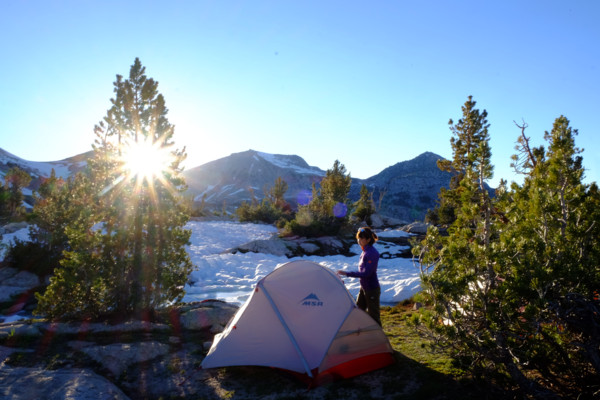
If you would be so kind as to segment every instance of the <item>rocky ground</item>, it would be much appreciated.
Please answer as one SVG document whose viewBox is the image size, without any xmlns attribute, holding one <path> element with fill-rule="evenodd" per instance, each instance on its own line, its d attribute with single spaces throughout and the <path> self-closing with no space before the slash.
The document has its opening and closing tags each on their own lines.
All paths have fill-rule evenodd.
<svg viewBox="0 0 600 400">
<path fill-rule="evenodd" d="M 236 306 L 220 302 L 206 302 L 186 305 L 166 315 L 163 323 L 154 323 L 134 321 L 112 325 L 104 323 L 80 323 L 58 324 L 31 321 L 0 324 L 0 398 L 13 399 L 129 399 L 192 398 L 219 398 L 220 388 L 214 385 L 214 371 L 201 370 L 200 363 L 215 333 L 221 331 L 236 310 Z"/>
<path fill-rule="evenodd" d="M 106 323 L 53 323 L 31 320 L 24 322 L 0 323 L 0 399 L 180 399 L 253 399 L 257 398 L 278 399 L 375 398 L 382 399 L 410 394 L 416 387 L 405 362 L 340 383 L 336 382 L 309 389 L 306 383 L 283 371 L 268 368 L 242 367 L 203 370 L 200 365 L 212 341 L 214 334 L 222 330 L 236 310 L 236 306 L 216 301 L 183 305 L 171 311 L 155 322 L 132 321 L 113 325 Z M 10 304 L 10 309 L 2 308 L 7 316 L 18 311 L 29 314 L 34 305 L 31 301 L 33 291 L 48 282 L 34 274 L 7 267 L 0 269 L 0 304 Z M 231 251 L 305 252 L 325 251 L 331 254 L 343 253 L 349 246 L 342 242 L 321 240 L 317 243 L 290 237 L 283 245 L 280 239 L 247 244 Z M 397 375 L 401 370 L 405 377 L 398 382 Z"/>
<path fill-rule="evenodd" d="M 61 400 L 114 399 L 317 399 L 380 399 L 403 398 L 454 399 L 459 397 L 444 394 L 454 386 L 453 381 L 422 366 L 417 362 L 396 351 L 396 364 L 350 379 L 328 382 L 313 388 L 287 371 L 260 367 L 235 367 L 211 369 L 202 369 L 200 365 L 211 343 L 214 333 L 221 331 L 238 307 L 216 301 L 210 301 L 185 305 L 163 316 L 163 321 L 154 323 L 135 321 L 113 325 L 102 323 L 84 323 L 54 324 L 46 322 L 20 322 L 0 324 L 0 399 L 22 400 L 37 399 Z M 387 318 L 384 327 L 391 339 L 397 335 Z"/>
</svg>

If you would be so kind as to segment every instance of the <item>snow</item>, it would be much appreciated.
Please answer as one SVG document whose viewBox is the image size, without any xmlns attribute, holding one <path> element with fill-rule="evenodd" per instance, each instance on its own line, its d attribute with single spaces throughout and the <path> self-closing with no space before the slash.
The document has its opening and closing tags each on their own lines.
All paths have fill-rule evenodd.
<svg viewBox="0 0 600 400">
<path fill-rule="evenodd" d="M 289 159 L 273 154 L 268 153 L 258 152 L 258 155 L 266 161 L 272 164 L 281 168 L 288 169 L 292 169 L 301 174 L 318 175 L 324 175 L 324 173 L 316 168 L 308 168 L 297 165 L 289 162 Z"/>
<path fill-rule="evenodd" d="M 1 239 L 0 246 L 0 262 L 4 259 L 5 252 L 7 246 L 14 242 L 15 239 L 18 239 L 22 241 L 30 241 L 29 232 L 29 228 L 23 228 L 12 233 L 7 233 L 3 234 Z"/>
<path fill-rule="evenodd" d="M 277 230 L 273 225 L 242 223 L 231 221 L 191 221 L 185 227 L 191 230 L 190 245 L 186 248 L 196 269 L 190 275 L 189 283 L 185 288 L 186 293 L 183 300 L 187 302 L 209 299 L 217 299 L 241 305 L 249 296 L 257 282 L 279 266 L 299 258 L 290 258 L 259 253 L 243 253 L 230 254 L 227 250 L 253 240 L 267 239 L 277 234 Z M 410 259 L 399 258 L 379 260 L 378 275 L 382 291 L 381 304 L 394 304 L 410 297 L 420 290 L 419 270 Z M 350 250 L 357 255 L 348 257 L 341 255 L 320 257 L 316 256 L 306 256 L 301 258 L 318 263 L 333 270 L 356 270 L 361 252 L 359 245 L 354 245 Z M 5 234 L 2 239 L 2 243 L 9 243 L 15 237 L 29 241 L 28 229 L 22 229 L 11 234 Z M 344 282 L 352 295 L 356 297 L 359 289 L 359 279 L 345 277 Z M 384 248 L 382 244 L 374 244 L 380 253 L 388 250 L 394 244 L 386 243 Z M 406 232 L 395 231 L 389 233 L 381 232 L 381 235 L 391 235 L 398 236 Z M 4 257 L 0 250 L 0 260 Z"/>
<path fill-rule="evenodd" d="M 86 165 L 86 161 L 75 162 L 75 163 L 63 160 L 64 161 L 54 161 L 44 162 L 28 161 L 14 155 L 4 150 L 0 149 L 0 163 L 7 164 L 14 164 L 25 169 L 29 169 L 32 176 L 50 177 L 52 169 L 54 169 L 56 176 L 61 178 L 66 179 L 73 174 L 71 170 L 73 168 L 81 169 Z"/>
<path fill-rule="evenodd" d="M 398 229 L 387 229 L 383 231 L 377 232 L 376 233 L 379 238 L 387 238 L 391 237 L 395 238 L 402 237 L 410 237 L 414 235 Z"/>
<path fill-rule="evenodd" d="M 188 248 L 189 255 L 196 268 L 190 276 L 190 284 L 186 286 L 185 302 L 198 301 L 210 298 L 223 300 L 231 303 L 242 304 L 249 296 L 258 281 L 279 266 L 296 259 L 259 253 L 231 254 L 227 250 L 252 240 L 267 239 L 278 232 L 273 225 L 251 224 L 243 224 L 235 222 L 190 222 L 186 227 L 192 231 L 191 244 Z M 382 291 L 381 304 L 394 304 L 410 297 L 420 291 L 419 269 L 414 265 L 411 259 L 396 258 L 392 259 L 379 259 L 378 274 Z M 334 270 L 355 270 L 358 264 L 361 250 L 357 244 L 350 250 L 357 255 L 350 257 L 340 255 L 320 257 L 316 256 L 306 256 L 301 258 L 315 262 Z M 358 279 L 346 277 L 344 281 L 351 294 L 356 297 L 360 286 Z M 383 236 L 408 236 L 407 232 L 391 231 Z M 392 244 L 386 243 L 386 249 L 376 243 L 375 246 L 380 252 L 387 251 Z"/>
</svg>

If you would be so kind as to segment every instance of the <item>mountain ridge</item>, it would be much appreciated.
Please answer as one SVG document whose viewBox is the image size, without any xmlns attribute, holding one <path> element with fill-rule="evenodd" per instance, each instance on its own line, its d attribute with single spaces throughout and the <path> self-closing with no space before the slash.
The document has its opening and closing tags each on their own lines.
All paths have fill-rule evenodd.
<svg viewBox="0 0 600 400">
<path fill-rule="evenodd" d="M 327 172 L 315 166 L 311 166 L 299 155 L 272 154 L 248 149 L 183 171 L 188 187 L 186 194 L 196 202 L 220 209 L 225 208 L 231 211 L 244 201 L 261 200 L 280 176 L 288 185 L 286 200 L 295 206 L 310 197 L 313 184 L 317 186 Z M 363 183 L 373 194 L 373 198 L 380 213 L 408 222 L 423 219 L 428 209 L 435 206 L 440 187 L 448 187 L 450 180 L 450 174 L 437 168 L 437 160 L 442 159 L 439 155 L 427 151 L 412 159 L 399 162 L 366 179 L 353 178 L 349 197 L 351 201 L 356 201 Z M 85 165 L 85 160 L 92 155 L 91 151 L 62 160 L 47 162 L 38 162 L 25 160 L 0 148 L 0 174 L 1 178 L 13 166 L 18 166 L 34 177 L 26 195 L 37 189 L 43 178 L 49 176 L 51 168 L 55 168 L 56 175 L 65 178 L 82 169 Z"/>
</svg>

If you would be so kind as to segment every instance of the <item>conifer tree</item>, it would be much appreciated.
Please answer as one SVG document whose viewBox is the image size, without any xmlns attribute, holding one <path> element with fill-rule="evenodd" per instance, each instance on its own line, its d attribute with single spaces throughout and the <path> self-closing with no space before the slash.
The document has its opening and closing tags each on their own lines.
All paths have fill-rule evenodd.
<svg viewBox="0 0 600 400">
<path fill-rule="evenodd" d="M 126 80 L 118 74 L 114 86 L 115 96 L 105 118 L 95 128 L 94 156 L 89 160 L 87 170 L 79 176 L 70 189 L 80 197 L 81 208 L 74 219 L 65 230 L 69 243 L 69 248 L 44 295 L 39 297 L 38 312 L 53 317 L 71 318 L 94 317 L 108 313 L 125 316 L 146 314 L 183 296 L 183 288 L 193 267 L 185 250 L 191 232 L 183 228 L 190 216 L 181 193 L 186 189 L 180 166 L 186 151 L 173 149 L 174 128 L 168 121 L 164 98 L 157 90 L 158 83 L 145 75 L 145 69 L 137 57 Z"/>
<path fill-rule="evenodd" d="M 450 349 L 456 359 L 478 371 L 502 369 L 519 383 L 525 384 L 529 381 L 515 364 L 505 343 L 507 333 L 502 316 L 498 311 L 502 296 L 498 286 L 497 253 L 492 241 L 498 234 L 498 222 L 494 217 L 495 201 L 486 190 L 485 181 L 491 178 L 493 169 L 490 160 L 491 155 L 486 111 L 481 112 L 475 108 L 475 103 L 470 95 L 462 110 L 462 118 L 455 124 L 451 121 L 453 159 L 440 165 L 445 168 L 457 171 L 461 177 L 455 187 L 446 192 L 447 198 L 454 200 L 455 221 L 448 226 L 448 236 L 442 236 L 435 227 L 430 228 L 424 241 L 414 247 L 413 252 L 420 260 L 424 293 L 433 303 L 433 312 L 424 315 L 423 321 L 436 344 Z"/>
<path fill-rule="evenodd" d="M 596 290 L 600 283 L 599 256 L 600 218 L 598 188 L 595 184 L 583 185 L 582 159 L 574 143 L 574 132 L 565 117 L 559 117 L 545 137 L 549 144 L 548 150 L 531 147 L 523 129 L 517 148 L 518 153 L 513 159 L 515 167 L 526 176 L 523 186 L 513 183 L 509 189 L 503 180 L 492 199 L 482 183 L 492 175 L 487 140 L 486 123 L 456 124 L 453 133 L 468 134 L 452 141 L 454 153 L 452 167 L 461 172 L 462 178 L 456 188 L 447 190 L 455 203 L 456 220 L 448 227 L 448 237 L 441 236 L 436 228 L 430 228 L 426 238 L 413 249 L 421 264 L 424 293 L 434 305 L 432 310 L 415 319 L 416 324 L 440 346 L 449 348 L 457 360 L 483 375 L 509 376 L 529 396 L 551 398 L 573 390 L 588 394 L 596 390 L 592 384 L 600 371 L 600 303 Z M 463 121 L 478 121 L 468 116 L 485 115 L 475 111 L 470 97 L 463 110 Z M 571 388 L 568 382 L 576 382 Z"/>
<path fill-rule="evenodd" d="M 311 199 L 309 203 L 305 205 L 299 205 L 295 219 L 289 222 L 284 230 L 288 233 L 304 236 L 313 236 L 336 235 L 347 224 L 350 213 L 349 201 L 347 197 L 350 190 L 351 182 L 351 177 L 346 172 L 345 166 L 336 160 L 332 168 L 327 170 L 325 176 L 322 180 L 319 189 L 313 182 Z"/>
<path fill-rule="evenodd" d="M 359 198 L 354 205 L 355 210 L 353 214 L 362 221 L 366 221 L 369 225 L 371 223 L 370 219 L 371 215 L 375 213 L 375 207 L 373 199 L 373 194 L 368 191 L 367 187 L 363 184 L 360 189 Z"/>
<path fill-rule="evenodd" d="M 7 194 L 6 199 L 6 210 L 9 215 L 16 216 L 22 213 L 22 203 L 25 198 L 22 191 L 28 186 L 32 179 L 30 175 L 25 171 L 15 166 L 10 169 L 4 176 L 5 185 L 4 186 Z"/>
<path fill-rule="evenodd" d="M 580 149 L 575 146 L 576 131 L 570 127 L 568 119 L 562 116 L 555 120 L 552 131 L 544 133 L 549 149 L 543 147 L 531 148 L 523 127 L 518 148 L 519 153 L 513 157 L 515 169 L 525 174 L 524 185 L 513 184 L 510 192 L 503 196 L 505 214 L 510 222 L 504 228 L 500 237 L 499 247 L 502 253 L 499 262 L 505 264 L 503 279 L 509 290 L 504 300 L 504 311 L 510 318 L 512 330 L 519 333 L 508 340 L 514 358 L 520 360 L 521 368 L 538 370 L 555 387 L 569 390 L 565 385 L 565 375 L 582 390 L 600 374 L 600 302 L 597 295 L 600 284 L 600 242 L 600 213 L 598 207 L 600 200 L 597 184 L 586 185 L 582 183 L 584 171 Z"/>
<path fill-rule="evenodd" d="M 280 177 L 278 177 L 275 182 L 273 186 L 268 192 L 269 196 L 268 196 L 272 204 L 279 208 L 283 209 L 287 204 L 284 198 L 285 194 L 288 190 L 288 186 L 287 182 Z"/>
</svg>

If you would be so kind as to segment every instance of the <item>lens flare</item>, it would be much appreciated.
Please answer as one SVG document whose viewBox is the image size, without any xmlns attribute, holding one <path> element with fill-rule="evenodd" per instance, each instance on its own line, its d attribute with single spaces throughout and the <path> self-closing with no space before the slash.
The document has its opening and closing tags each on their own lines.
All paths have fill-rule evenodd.
<svg viewBox="0 0 600 400">
<path fill-rule="evenodd" d="M 312 194 L 310 191 L 306 190 L 302 190 L 298 193 L 297 198 L 297 203 L 300 205 L 305 205 L 309 204 L 312 199 Z"/>
<path fill-rule="evenodd" d="M 342 203 L 337 203 L 333 208 L 333 213 L 335 217 L 340 218 L 345 217 L 347 213 L 347 208 L 346 204 Z"/>
<path fill-rule="evenodd" d="M 123 169 L 130 177 L 135 177 L 140 181 L 151 181 L 158 177 L 160 179 L 161 176 L 169 167 L 171 156 L 167 148 L 161 146 L 159 141 L 153 143 L 149 140 L 142 140 L 144 141 L 134 142 L 127 145 L 123 153 L 122 158 L 124 162 Z"/>
</svg>

